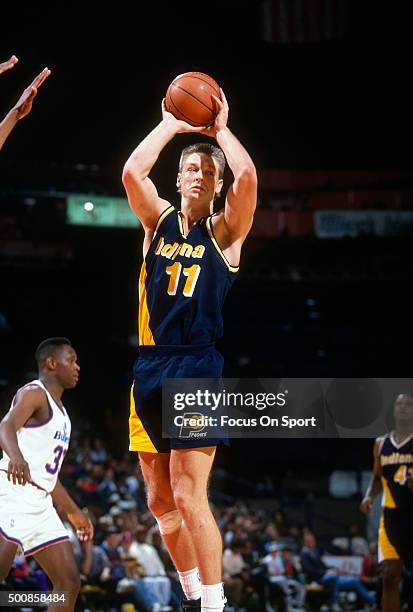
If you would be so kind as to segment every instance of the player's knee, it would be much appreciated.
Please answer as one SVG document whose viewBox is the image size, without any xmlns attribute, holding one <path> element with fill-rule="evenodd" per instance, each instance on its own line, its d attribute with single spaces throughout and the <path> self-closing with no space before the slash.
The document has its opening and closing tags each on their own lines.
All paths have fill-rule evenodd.
<svg viewBox="0 0 413 612">
<path fill-rule="evenodd" d="M 166 498 L 162 496 L 156 495 L 149 493 L 147 503 L 149 509 L 156 519 L 161 516 L 173 509 L 175 505 L 173 499 Z"/>
<path fill-rule="evenodd" d="M 54 590 L 61 591 L 69 592 L 71 594 L 72 598 L 78 594 L 80 590 L 81 584 L 80 576 L 78 571 L 73 568 L 73 569 L 66 572 L 61 576 L 58 580 L 58 584 L 56 584 L 56 581 L 53 581 L 53 586 Z"/>
<path fill-rule="evenodd" d="M 179 511 L 175 509 L 175 510 L 170 511 L 163 514 L 161 516 L 155 517 L 159 526 L 160 533 L 163 535 L 167 535 L 175 532 L 179 530 L 182 524 L 182 517 Z"/>
<path fill-rule="evenodd" d="M 188 491 L 182 488 L 178 488 L 174 493 L 174 498 L 175 504 L 177 508 L 180 512 L 184 520 L 188 520 L 193 515 L 198 515 L 205 510 L 204 505 L 208 506 L 207 498 L 205 495 L 205 504 L 202 503 L 203 498 L 202 495 L 195 495 Z"/>
</svg>

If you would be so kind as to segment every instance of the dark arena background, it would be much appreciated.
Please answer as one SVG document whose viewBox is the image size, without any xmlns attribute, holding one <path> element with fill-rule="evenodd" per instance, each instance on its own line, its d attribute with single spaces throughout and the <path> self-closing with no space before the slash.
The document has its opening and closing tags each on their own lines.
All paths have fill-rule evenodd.
<svg viewBox="0 0 413 612">
<path fill-rule="evenodd" d="M 135 456 L 127 452 L 131 369 L 137 353 L 138 274 L 142 260 L 142 228 L 121 226 L 118 198 L 126 197 L 121 179 L 123 165 L 133 149 L 161 118 L 160 103 L 171 80 L 179 73 L 195 69 L 213 76 L 225 91 L 230 109 L 228 125 L 249 151 L 258 171 L 258 203 L 253 229 L 243 248 L 241 271 L 224 309 L 225 332 L 218 348 L 225 357 L 225 377 L 410 377 L 413 207 L 411 58 L 413 49 L 409 3 L 344 0 L 260 0 L 248 2 L 213 2 L 148 6 L 121 3 L 95 8 L 54 4 L 46 10 L 34 5 L 6 10 L 1 21 L 0 62 L 16 53 L 19 65 L 0 76 L 0 106 L 2 118 L 29 82 L 46 65 L 53 71 L 34 101 L 32 112 L 17 125 L 0 152 L 0 410 L 3 417 L 17 388 L 36 376 L 33 352 L 45 337 L 63 335 L 71 339 L 79 355 L 81 383 L 64 397 L 74 425 L 70 452 L 63 467 L 62 480 L 82 506 L 88 506 L 96 524 L 96 545 L 103 541 L 108 523 L 124 532 L 153 534 Z M 246 569 L 232 577 L 224 567 L 230 610 L 322 609 L 329 599 L 300 570 L 298 579 L 307 586 L 306 603 L 292 608 L 265 574 L 271 549 L 290 547 L 299 559 L 303 531 L 312 531 L 326 554 L 353 574 L 367 572 L 361 558 L 369 555 L 366 543 L 377 541 L 378 507 L 368 521 L 359 509 L 372 466 L 373 439 L 269 439 L 265 440 L 232 440 L 230 447 L 218 451 L 209 491 L 229 557 L 244 560 Z M 179 134 L 163 151 L 151 175 L 161 196 L 178 204 L 175 182 L 180 149 L 205 137 Z M 120 609 L 131 601 L 126 595 L 109 596 L 84 590 L 78 609 Z M 363 601 L 353 592 L 340 594 L 341 609 L 362 609 Z M 409 574 L 403 582 L 404 603 L 412 599 Z M 168 571 L 172 571 L 156 537 L 152 538 Z M 102 216 L 82 210 L 88 200 Z M 364 579 L 370 591 L 381 587 L 378 581 Z"/>
</svg>

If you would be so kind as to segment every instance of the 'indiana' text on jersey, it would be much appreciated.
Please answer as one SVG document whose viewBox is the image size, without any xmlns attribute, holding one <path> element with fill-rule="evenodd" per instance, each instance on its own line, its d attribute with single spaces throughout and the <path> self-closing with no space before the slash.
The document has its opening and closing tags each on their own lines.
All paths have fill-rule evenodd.
<svg viewBox="0 0 413 612">
<path fill-rule="evenodd" d="M 409 437 L 401 444 L 397 444 L 392 433 L 385 437 L 380 450 L 380 462 L 382 471 L 383 501 L 383 506 L 387 508 L 405 508 L 409 507 L 413 510 L 413 473 L 413 435 Z"/>
<path fill-rule="evenodd" d="M 171 205 L 160 216 L 153 239 L 142 265 L 139 284 L 139 345 L 202 345 L 212 343 L 221 336 L 223 331 L 222 308 L 227 294 L 235 279 L 239 268 L 230 265 L 215 238 L 211 220 L 213 215 L 202 219 L 195 224 L 187 236 L 185 237 L 180 213 Z"/>
</svg>

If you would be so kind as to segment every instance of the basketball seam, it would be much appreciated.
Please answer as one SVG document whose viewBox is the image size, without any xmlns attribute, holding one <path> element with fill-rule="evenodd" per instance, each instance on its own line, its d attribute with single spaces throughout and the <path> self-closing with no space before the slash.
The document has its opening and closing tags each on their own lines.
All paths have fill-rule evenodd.
<svg viewBox="0 0 413 612">
<path fill-rule="evenodd" d="M 208 85 L 212 88 L 213 88 L 210 82 L 199 76 L 195 76 L 197 75 L 204 74 L 202 73 L 197 72 L 195 73 L 191 73 L 191 78 L 197 79 L 200 80 Z M 215 81 L 210 77 L 211 81 L 216 85 L 218 92 L 217 98 L 218 96 L 219 98 L 219 91 L 220 89 L 218 83 Z"/>
<path fill-rule="evenodd" d="M 215 111 L 203 102 L 198 98 L 188 91 L 183 87 L 180 85 L 175 85 L 173 84 L 174 87 L 179 89 L 184 92 L 202 105 L 212 113 L 215 114 Z"/>
<path fill-rule="evenodd" d="M 171 92 L 169 95 L 169 98 L 171 102 L 174 107 L 182 116 L 186 118 L 189 123 L 191 121 L 191 119 L 177 107 L 172 98 Z M 203 124 L 199 124 L 199 126 L 194 126 L 197 127 L 201 127 L 202 125 Z"/>
<path fill-rule="evenodd" d="M 170 92 L 169 97 L 170 100 L 175 109 L 184 117 L 185 117 L 188 122 L 191 123 L 192 119 L 189 117 L 183 112 L 178 107 L 175 103 L 172 97 L 172 92 Z M 202 127 L 203 124 L 198 122 L 197 121 L 197 125 L 193 127 Z"/>
</svg>

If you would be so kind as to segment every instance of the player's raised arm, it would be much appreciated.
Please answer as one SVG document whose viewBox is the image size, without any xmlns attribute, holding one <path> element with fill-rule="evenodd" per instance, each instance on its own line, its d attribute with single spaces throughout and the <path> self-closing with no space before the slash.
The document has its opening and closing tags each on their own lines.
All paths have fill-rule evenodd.
<svg viewBox="0 0 413 612">
<path fill-rule="evenodd" d="M 379 455 L 383 442 L 383 438 L 380 437 L 375 440 L 373 451 L 374 461 L 372 473 L 370 482 L 364 497 L 361 503 L 360 508 L 361 511 L 367 514 L 372 510 L 374 498 L 381 493 L 382 489 L 381 480 L 381 468 Z"/>
<path fill-rule="evenodd" d="M 221 88 L 221 100 L 215 96 L 213 97 L 219 110 L 215 119 L 214 125 L 203 131 L 204 134 L 214 137 L 224 153 L 229 166 L 234 176 L 234 180 L 228 190 L 224 210 L 224 217 L 226 228 L 233 240 L 244 240 L 252 225 L 257 199 L 257 178 L 255 166 L 247 151 L 227 126 L 229 107 L 224 93 Z"/>
<path fill-rule="evenodd" d="M 1 421 L 0 426 L 0 446 L 6 453 L 10 459 L 8 467 L 8 479 L 13 481 L 13 484 L 25 484 L 31 480 L 29 466 L 24 457 L 19 447 L 16 432 L 33 416 L 35 412 L 44 408 L 45 400 L 44 392 L 39 387 L 27 387 L 20 391 L 13 406 Z"/>
<path fill-rule="evenodd" d="M 19 120 L 20 120 L 29 114 L 32 108 L 34 98 L 36 97 L 39 88 L 52 72 L 48 68 L 44 68 L 35 78 L 29 86 L 24 90 L 19 99 L 0 124 L 0 149 L 1 149 L 5 141 Z"/>
<path fill-rule="evenodd" d="M 200 132 L 202 128 L 192 126 L 183 121 L 178 120 L 165 109 L 164 100 L 162 106 L 162 120 L 134 150 L 124 166 L 122 178 L 127 194 L 130 207 L 141 222 L 145 230 L 153 230 L 162 211 L 169 206 L 169 202 L 159 197 L 156 187 L 148 176 L 157 160 L 160 153 L 166 145 L 177 133 L 188 132 Z"/>
</svg>

